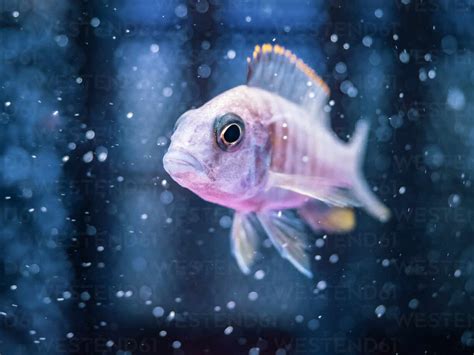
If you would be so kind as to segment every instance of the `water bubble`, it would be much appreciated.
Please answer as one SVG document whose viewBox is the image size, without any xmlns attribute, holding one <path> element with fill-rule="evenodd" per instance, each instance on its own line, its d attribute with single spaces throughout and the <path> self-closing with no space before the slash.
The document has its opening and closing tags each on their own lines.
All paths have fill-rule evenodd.
<svg viewBox="0 0 474 355">
<path fill-rule="evenodd" d="M 454 277 L 458 278 L 460 277 L 462 273 L 460 269 L 456 269 L 458 270 L 455 270 L 454 275 Z"/>
<path fill-rule="evenodd" d="M 14 18 L 18 18 L 20 14 L 19 11 L 14 11 L 13 10 L 12 15 Z"/>
<path fill-rule="evenodd" d="M 418 300 L 414 298 L 409 301 L 408 306 L 409 308 L 414 310 L 415 309 L 419 306 L 419 302 Z"/>
<path fill-rule="evenodd" d="M 164 309 L 162 307 L 158 306 L 154 308 L 153 309 L 152 313 L 155 318 L 159 318 L 163 316 L 164 314 Z"/>
<path fill-rule="evenodd" d="M 459 206 L 461 199 L 459 195 L 457 194 L 451 194 L 448 199 L 448 203 L 450 207 L 455 207 Z"/>
<path fill-rule="evenodd" d="M 178 349 L 181 348 L 181 342 L 177 340 L 175 340 L 174 342 L 173 340 L 172 346 L 174 349 Z"/>
<path fill-rule="evenodd" d="M 322 248 L 325 244 L 325 243 L 324 239 L 320 238 L 318 238 L 315 243 L 315 246 L 319 248 Z"/>
<path fill-rule="evenodd" d="M 224 333 L 226 335 L 230 335 L 233 331 L 233 327 L 231 326 L 229 326 L 225 328 Z"/>
<path fill-rule="evenodd" d="M 248 295 L 248 299 L 251 301 L 256 301 L 258 298 L 258 293 L 254 291 L 251 291 Z"/>
<path fill-rule="evenodd" d="M 109 339 L 106 343 L 106 346 L 110 348 L 111 347 L 114 345 L 114 341 L 110 340 Z"/>
<path fill-rule="evenodd" d="M 322 291 L 323 289 L 324 291 L 327 287 L 327 285 L 326 281 L 322 280 L 317 283 L 317 288 Z"/>
<path fill-rule="evenodd" d="M 331 42 L 336 43 L 338 40 L 338 35 L 336 34 L 332 34 L 330 37 Z"/>
<path fill-rule="evenodd" d="M 104 146 L 101 146 L 97 147 L 95 152 L 97 156 L 97 158 L 99 162 L 105 162 L 108 156 L 108 152 L 107 148 L 103 147 Z"/>
<path fill-rule="evenodd" d="M 130 119 L 133 118 L 134 114 L 133 112 L 128 112 L 126 116 L 129 120 Z"/>
<path fill-rule="evenodd" d="M 67 46 L 67 45 L 69 41 L 68 37 L 65 35 L 57 35 L 55 38 L 55 40 L 57 44 L 59 47 L 63 47 Z"/>
<path fill-rule="evenodd" d="M 302 323 L 304 321 L 304 317 L 302 315 L 298 315 L 295 317 L 295 321 L 298 323 Z"/>
<path fill-rule="evenodd" d="M 423 68 L 422 67 L 419 71 L 419 80 L 423 82 L 424 81 L 426 81 L 428 77 L 425 69 Z"/>
<path fill-rule="evenodd" d="M 147 220 L 148 219 L 148 215 L 145 213 L 143 213 L 140 218 L 143 220 Z"/>
<path fill-rule="evenodd" d="M 329 262 L 334 264 L 338 262 L 339 260 L 339 256 L 336 254 L 332 254 L 329 258 Z"/>
<path fill-rule="evenodd" d="M 232 218 L 229 216 L 222 216 L 219 221 L 219 224 L 221 227 L 226 229 L 231 227 L 232 223 Z"/>
<path fill-rule="evenodd" d="M 174 199 L 174 197 L 172 193 L 170 191 L 166 190 L 160 194 L 160 201 L 164 204 L 166 205 L 171 204 Z"/>
<path fill-rule="evenodd" d="M 229 310 L 231 310 L 235 308 L 236 304 L 234 301 L 229 301 L 226 306 Z"/>
<path fill-rule="evenodd" d="M 397 114 L 390 117 L 389 118 L 390 125 L 394 128 L 400 128 L 403 124 L 403 118 L 398 114 Z"/>
<path fill-rule="evenodd" d="M 248 355 L 259 355 L 260 353 L 260 348 L 256 347 L 252 347 L 254 348 L 249 349 L 249 351 Z"/>
<path fill-rule="evenodd" d="M 198 0 L 198 1 L 195 6 L 197 12 L 202 13 L 206 13 L 208 11 L 209 7 L 209 3 L 205 0 Z"/>
<path fill-rule="evenodd" d="M 160 48 L 158 44 L 153 43 L 153 44 L 150 45 L 150 51 L 153 53 L 158 53 Z"/>
<path fill-rule="evenodd" d="M 255 279 L 260 280 L 264 278 L 265 276 L 265 272 L 263 270 L 259 270 L 257 271 L 256 271 L 254 275 Z"/>
<path fill-rule="evenodd" d="M 232 59 L 234 59 L 236 57 L 236 53 L 235 51 L 231 49 L 232 50 L 228 50 L 227 54 L 227 58 Z"/>
<path fill-rule="evenodd" d="M 371 47 L 372 43 L 373 45 L 373 41 L 372 37 L 367 35 L 368 36 L 364 36 L 362 40 L 363 45 L 367 47 Z"/>
<path fill-rule="evenodd" d="M 464 93 L 460 89 L 455 87 L 456 88 L 450 88 L 448 91 L 447 100 L 447 104 L 453 109 L 458 111 L 463 109 L 465 105 L 465 97 Z"/>
<path fill-rule="evenodd" d="M 375 313 L 379 319 L 381 317 L 385 314 L 386 311 L 386 307 L 384 305 L 380 305 L 375 308 Z"/>
<path fill-rule="evenodd" d="M 89 163 L 93 161 L 93 152 L 91 151 L 89 151 L 83 155 L 83 160 L 85 163 Z"/>
<path fill-rule="evenodd" d="M 203 78 L 205 79 L 210 77 L 211 73 L 211 69 L 209 65 L 205 64 L 201 64 L 198 68 L 197 71 L 198 77 Z"/>
<path fill-rule="evenodd" d="M 170 87 L 165 87 L 162 92 L 164 97 L 171 97 L 173 94 L 173 89 Z"/>
<path fill-rule="evenodd" d="M 186 5 L 182 4 L 179 4 L 175 9 L 175 15 L 180 18 L 187 16 L 188 11 Z"/>
<path fill-rule="evenodd" d="M 446 54 L 450 55 L 454 54 L 457 50 L 458 45 L 457 42 L 456 38 L 450 35 L 443 37 L 441 41 L 441 45 L 442 49 Z"/>
<path fill-rule="evenodd" d="M 345 63 L 343 62 L 338 62 L 335 67 L 335 71 L 340 74 L 342 74 L 346 73 L 347 69 L 347 67 Z"/>
<path fill-rule="evenodd" d="M 90 25 L 95 28 L 97 28 L 100 24 L 101 22 L 99 18 L 95 17 L 90 20 Z"/>
<path fill-rule="evenodd" d="M 406 187 L 402 186 L 399 188 L 399 194 L 403 195 L 406 191 Z"/>
<path fill-rule="evenodd" d="M 201 47 L 204 50 L 209 50 L 211 46 L 210 42 L 206 40 L 204 40 L 203 42 L 202 40 Z"/>
<path fill-rule="evenodd" d="M 399 60 L 403 63 L 405 64 L 409 62 L 410 58 L 410 57 L 409 53 L 405 50 L 403 50 L 399 55 Z"/>
<path fill-rule="evenodd" d="M 85 135 L 86 139 L 90 140 L 94 139 L 95 135 L 95 132 L 92 130 L 88 130 Z"/>
<path fill-rule="evenodd" d="M 375 17 L 380 18 L 382 18 L 384 14 L 383 10 L 379 8 L 375 10 L 374 13 Z"/>
</svg>

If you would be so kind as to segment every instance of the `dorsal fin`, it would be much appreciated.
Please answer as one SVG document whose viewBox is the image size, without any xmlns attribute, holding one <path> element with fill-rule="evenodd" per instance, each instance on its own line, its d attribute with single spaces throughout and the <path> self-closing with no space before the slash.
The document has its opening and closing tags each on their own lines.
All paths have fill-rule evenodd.
<svg viewBox="0 0 474 355">
<path fill-rule="evenodd" d="M 265 44 L 261 46 L 257 45 L 253 53 L 252 58 L 247 58 L 248 66 L 247 85 L 261 88 L 276 93 L 285 98 L 297 104 L 302 106 L 312 114 L 322 117 L 328 116 L 323 110 L 330 92 L 328 87 L 322 79 L 307 65 L 300 59 L 290 51 L 278 45 Z"/>
</svg>

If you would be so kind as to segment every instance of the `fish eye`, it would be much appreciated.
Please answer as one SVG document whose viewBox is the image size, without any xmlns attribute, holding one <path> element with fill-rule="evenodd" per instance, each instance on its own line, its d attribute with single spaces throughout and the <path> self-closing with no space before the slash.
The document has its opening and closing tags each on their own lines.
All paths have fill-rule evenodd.
<svg viewBox="0 0 474 355">
<path fill-rule="evenodd" d="M 245 131 L 245 126 L 243 121 L 238 115 L 231 113 L 226 114 L 217 118 L 214 124 L 215 135 L 218 146 L 224 151 L 230 151 L 235 150 L 243 139 Z"/>
</svg>

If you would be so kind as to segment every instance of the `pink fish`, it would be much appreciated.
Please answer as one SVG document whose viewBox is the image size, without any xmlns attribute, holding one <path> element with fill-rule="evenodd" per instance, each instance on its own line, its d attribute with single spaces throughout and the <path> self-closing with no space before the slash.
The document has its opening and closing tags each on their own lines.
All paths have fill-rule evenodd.
<svg viewBox="0 0 474 355">
<path fill-rule="evenodd" d="M 164 155 L 164 168 L 176 182 L 206 200 L 235 210 L 230 240 L 232 251 L 241 270 L 248 275 L 257 255 L 259 234 L 264 231 L 283 258 L 287 259 L 301 272 L 311 278 L 310 261 L 306 251 L 310 233 L 304 224 L 317 231 L 346 232 L 355 226 L 353 207 L 361 207 L 380 221 L 388 221 L 390 212 L 372 192 L 362 174 L 362 166 L 369 126 L 366 121 L 359 121 L 350 143 L 342 142 L 331 130 L 327 104 L 329 89 L 316 73 L 289 51 L 278 45 L 255 46 L 253 57 L 249 58 L 247 83 L 222 93 L 199 108 L 186 112 L 177 121 L 168 152 Z"/>
</svg>

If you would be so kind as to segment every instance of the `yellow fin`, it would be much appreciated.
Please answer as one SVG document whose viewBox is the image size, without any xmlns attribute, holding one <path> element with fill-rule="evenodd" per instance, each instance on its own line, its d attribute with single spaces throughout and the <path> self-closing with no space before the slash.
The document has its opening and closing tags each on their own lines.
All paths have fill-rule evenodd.
<svg viewBox="0 0 474 355">
<path fill-rule="evenodd" d="M 318 232 L 325 231 L 335 233 L 344 233 L 349 232 L 355 228 L 356 224 L 356 220 L 354 211 L 352 208 L 338 207 L 333 207 L 316 200 L 310 201 L 302 207 L 298 209 L 298 213 L 303 220 L 310 226 L 313 231 Z"/>
</svg>

